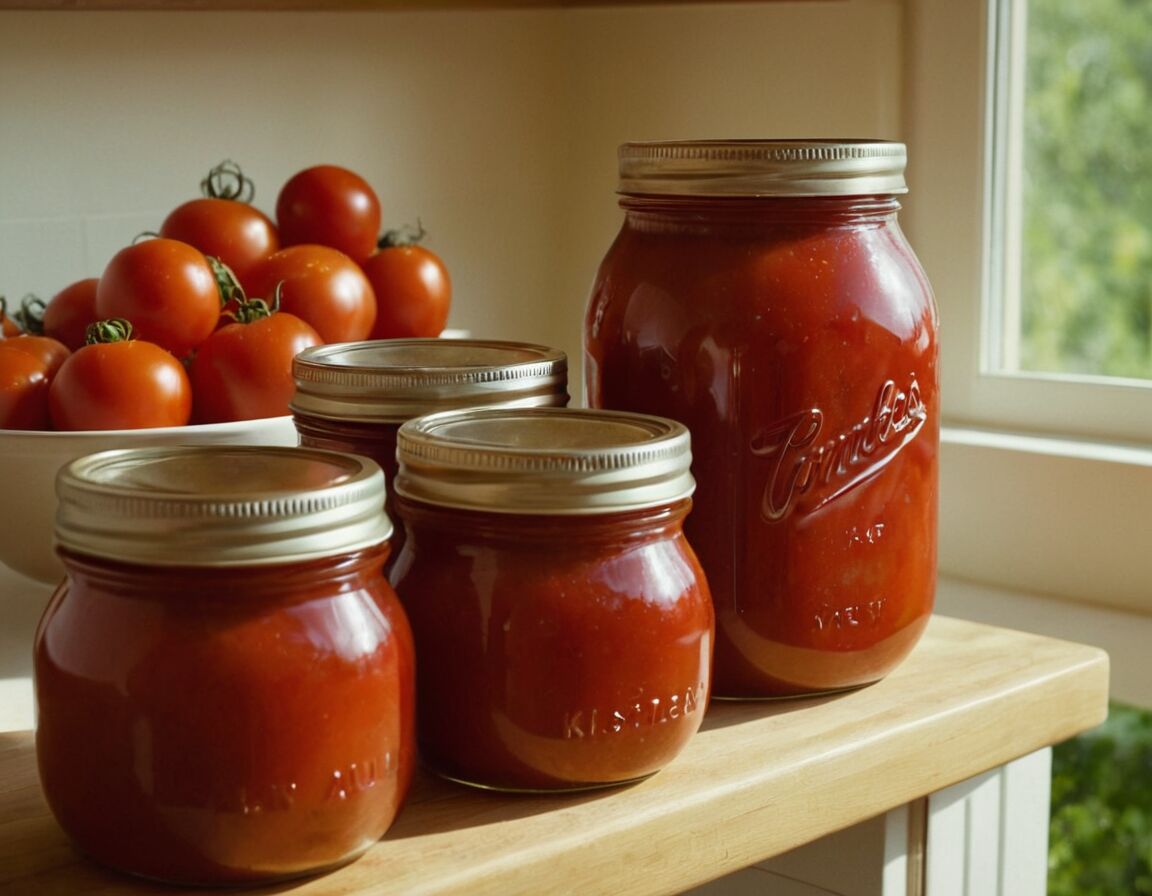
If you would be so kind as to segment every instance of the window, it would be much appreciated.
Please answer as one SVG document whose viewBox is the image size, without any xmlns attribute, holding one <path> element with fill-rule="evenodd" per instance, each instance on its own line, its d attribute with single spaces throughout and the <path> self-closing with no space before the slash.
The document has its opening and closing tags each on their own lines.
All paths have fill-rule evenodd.
<svg viewBox="0 0 1152 896">
<path fill-rule="evenodd" d="M 1139 707 L 1152 708 L 1152 666 L 1146 646 L 1152 635 L 1152 554 L 1146 546 L 1152 500 L 1152 398 L 1148 320 L 1152 313 L 1152 159 L 1138 130 L 1152 121 L 1152 6 L 1144 0 L 984 0 L 909 0 L 905 111 L 910 164 L 905 224 L 937 292 L 942 322 L 943 421 L 939 609 L 946 613 L 1103 646 L 1111 654 L 1113 698 Z M 1148 713 L 1115 705 L 1111 722 L 1055 751 L 1049 893 L 1151 892 L 1152 838 L 1146 794 L 1131 785 L 1150 759 L 1152 724 Z M 1050 122 L 1047 91 L 1074 90 L 1079 120 Z"/>
<path fill-rule="evenodd" d="M 991 146 L 993 165 L 991 197 L 991 279 L 987 286 L 991 314 L 985 320 L 986 367 L 1011 373 L 1058 377 L 1107 377 L 1136 380 L 1152 380 L 1152 159 L 1146 149 L 1152 142 L 1152 59 L 1152 4 L 1127 0 L 1095 0 L 1091 3 L 1069 3 L 1064 0 L 1003 0 L 994 19 L 996 35 Z"/>
<path fill-rule="evenodd" d="M 1117 679 L 1133 683 L 1120 698 L 1152 707 L 1152 680 L 1145 651 L 1127 637 L 1130 632 L 1152 633 L 1152 553 L 1147 547 L 1152 491 L 1152 388 L 1147 380 L 1100 376 L 1117 370 L 1087 371 L 1080 361 L 1057 372 L 1039 370 L 1021 340 L 1027 337 L 1021 308 L 1023 289 L 1012 299 L 1010 287 L 1036 270 L 1021 250 L 1029 191 L 1019 188 L 1026 168 L 1024 103 L 1027 78 L 1024 32 L 1028 11 L 1053 10 L 1065 15 L 1103 15 L 1112 8 L 1138 48 L 1136 68 L 1152 70 L 1152 7 L 1141 0 L 1066 3 L 1055 0 L 991 0 L 957 3 L 952 0 L 908 0 L 904 108 L 910 189 L 901 218 L 936 290 L 941 316 L 944 446 L 942 450 L 940 566 L 944 578 L 960 583 L 964 601 L 943 602 L 943 610 L 965 616 L 974 583 L 996 596 L 966 615 L 1098 644 L 1110 650 Z M 1119 235 L 1099 275 L 1084 275 L 1093 290 L 1125 264 L 1141 271 L 1145 250 L 1131 223 L 1111 225 Z M 1136 175 L 1146 163 L 1147 142 L 1139 142 L 1117 167 Z M 1089 40 L 1077 64 L 1119 64 Z M 1110 67 L 1090 75 L 1111 85 L 1094 98 L 1095 105 L 1110 104 L 1117 82 Z M 1101 41 L 1099 26 L 1074 19 L 1064 30 Z M 1152 99 L 1133 86 L 1125 103 L 1148 103 L 1147 121 L 1152 123 Z M 1009 594 L 1037 597 L 1008 613 Z M 1137 275 L 1152 295 L 1152 270 Z M 1152 220 L 1152 194 L 1144 204 Z M 1143 322 L 1134 314 L 1133 333 Z"/>
<path fill-rule="evenodd" d="M 1152 381 L 1137 378 L 1152 375 L 1152 169 L 1139 128 L 1152 128 L 1152 83 L 1152 62 L 1146 49 L 1152 23 L 1152 6 L 1127 0 L 1086 4 L 1044 0 L 991 0 L 986 4 L 911 0 L 906 116 L 910 156 L 909 229 L 937 289 L 944 328 L 944 378 L 950 419 L 957 423 L 1152 445 Z"/>
</svg>

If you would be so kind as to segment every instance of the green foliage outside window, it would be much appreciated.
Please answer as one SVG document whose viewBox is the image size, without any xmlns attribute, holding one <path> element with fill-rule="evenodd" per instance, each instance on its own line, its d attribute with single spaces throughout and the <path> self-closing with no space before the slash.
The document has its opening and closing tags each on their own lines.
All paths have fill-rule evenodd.
<svg viewBox="0 0 1152 896">
<path fill-rule="evenodd" d="M 1056 746 L 1053 753 L 1052 805 L 1049 847 L 1049 896 L 1152 896 L 1152 712 L 1113 704 L 1107 721 L 1098 728 Z"/>
<path fill-rule="evenodd" d="M 1025 106 L 1020 368 L 1027 370 L 1152 378 L 1152 1 L 1137 0 L 1028 0 Z"/>
</svg>

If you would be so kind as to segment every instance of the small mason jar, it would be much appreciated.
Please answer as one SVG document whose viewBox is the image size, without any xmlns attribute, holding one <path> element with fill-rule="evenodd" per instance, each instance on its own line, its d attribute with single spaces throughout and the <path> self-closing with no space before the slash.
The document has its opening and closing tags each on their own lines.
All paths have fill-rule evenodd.
<svg viewBox="0 0 1152 896">
<path fill-rule="evenodd" d="M 36 748 L 43 789 L 53 814 L 81 852 L 102 863 L 140 876 L 184 884 L 236 884 L 294 877 L 349 862 L 385 834 L 401 804 L 415 764 L 413 654 L 408 622 L 382 572 L 391 524 L 383 509 L 384 474 L 366 458 L 302 448 L 171 447 L 108 451 L 75 460 L 59 473 L 56 537 L 68 576 L 50 600 L 35 638 Z"/>
<path fill-rule="evenodd" d="M 543 407 L 531 410 L 476 409 L 430 415 L 405 424 L 399 431 L 397 507 L 410 533 L 391 576 L 412 623 L 418 660 L 418 737 L 424 762 L 444 777 L 480 787 L 517 791 L 571 790 L 617 784 L 649 776 L 671 760 L 699 728 L 709 697 L 713 615 L 706 582 L 682 529 L 693 489 L 688 432 L 676 422 L 648 416 Z"/>
<path fill-rule="evenodd" d="M 926 277 L 897 222 L 906 156 L 903 144 L 874 141 L 704 141 L 625 144 L 618 155 L 623 224 L 596 277 L 585 319 L 585 367 L 588 402 L 594 406 L 664 415 L 684 423 L 692 433 L 697 496 L 686 530 L 709 578 L 716 611 L 715 696 L 736 698 L 777 697 L 841 690 L 877 681 L 894 668 L 915 646 L 932 611 L 935 584 L 938 427 L 937 312 Z"/>
<path fill-rule="evenodd" d="M 384 469 L 389 487 L 386 509 L 394 515 L 391 488 L 396 472 L 396 433 L 403 422 L 428 413 L 474 406 L 565 406 L 568 402 L 567 357 L 562 351 L 530 343 L 472 339 L 413 338 L 330 344 L 306 349 L 297 355 L 292 366 L 297 389 L 290 405 L 301 445 L 358 453 L 372 458 Z M 406 534 L 399 527 L 393 534 L 390 564 L 398 557 Z"/>
</svg>

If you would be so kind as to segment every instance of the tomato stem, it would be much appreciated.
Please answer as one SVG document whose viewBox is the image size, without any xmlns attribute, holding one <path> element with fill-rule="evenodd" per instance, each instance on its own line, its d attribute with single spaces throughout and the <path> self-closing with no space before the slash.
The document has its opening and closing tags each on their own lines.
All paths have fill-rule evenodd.
<svg viewBox="0 0 1152 896">
<path fill-rule="evenodd" d="M 226 316 L 241 324 L 249 324 L 264 318 L 270 317 L 279 311 L 283 281 L 277 283 L 271 303 L 262 298 L 247 298 L 241 293 L 234 307 L 225 312 Z"/>
<path fill-rule="evenodd" d="M 14 314 L 14 318 L 21 328 L 27 333 L 35 335 L 43 335 L 44 331 L 43 317 L 47 304 L 35 294 L 29 293 L 22 300 L 20 310 Z"/>
<path fill-rule="evenodd" d="M 237 322 L 243 324 L 250 324 L 261 319 L 272 316 L 278 309 L 278 299 L 274 301 L 272 306 L 262 298 L 254 298 L 239 302 L 235 308 L 227 313 Z"/>
<path fill-rule="evenodd" d="M 249 203 L 254 199 L 255 191 L 254 182 L 243 173 L 239 165 L 229 160 L 224 160 L 210 170 L 207 176 L 201 181 L 200 186 L 203 195 L 209 198 L 217 198 Z"/>
<path fill-rule="evenodd" d="M 243 302 L 246 297 L 241 284 L 231 268 L 215 256 L 206 256 L 207 260 L 215 278 L 222 308 L 234 299 Z"/>
<path fill-rule="evenodd" d="M 123 318 L 113 318 L 94 322 L 88 325 L 85 332 L 85 344 L 100 344 L 131 341 L 133 329 L 130 322 Z"/>
<path fill-rule="evenodd" d="M 415 229 L 410 225 L 387 231 L 378 239 L 377 247 L 381 249 L 415 245 L 419 243 L 427 234 L 421 220 L 417 218 L 417 223 Z"/>
</svg>

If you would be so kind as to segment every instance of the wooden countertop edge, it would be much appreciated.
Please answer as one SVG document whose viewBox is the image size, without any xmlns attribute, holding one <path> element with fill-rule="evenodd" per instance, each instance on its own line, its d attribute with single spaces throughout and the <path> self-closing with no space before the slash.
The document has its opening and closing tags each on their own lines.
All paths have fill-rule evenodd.
<svg viewBox="0 0 1152 896">
<path fill-rule="evenodd" d="M 847 694 L 809 700 L 766 703 L 713 703 L 700 733 L 670 767 L 634 786 L 567 796 L 506 796 L 465 789 L 424 777 L 388 835 L 359 860 L 331 874 L 262 891 L 298 894 L 467 894 L 473 896 L 538 892 L 542 881 L 561 881 L 573 892 L 624 895 L 673 893 L 763 860 L 1091 728 L 1107 716 L 1108 656 L 1097 648 L 937 617 L 912 657 L 882 683 Z M 11 835 L 25 844 L 24 858 L 14 859 L 0 846 L 0 894 L 8 881 L 30 885 L 39 893 L 172 893 L 106 872 L 75 856 L 41 805 L 39 819 L 16 822 L 15 790 L 0 777 L 0 844 Z M 16 739 L 25 778 L 33 767 L 29 734 Z M 18 801 L 25 816 L 38 796 L 21 789 Z M 0 747 L 0 768 L 12 768 Z"/>
<path fill-rule="evenodd" d="M 560 809 L 549 831 L 535 843 L 512 844 L 469 865 L 459 888 L 452 877 L 398 882 L 397 894 L 505 894 L 531 891 L 544 874 L 583 893 L 673 893 L 763 860 L 1094 727 L 1107 716 L 1108 655 L 1095 648 L 951 620 L 933 620 L 933 630 L 950 629 L 954 635 L 1012 641 L 1018 649 L 1014 675 L 998 678 L 990 661 L 971 671 L 983 696 L 975 701 L 962 693 L 939 702 L 931 714 L 902 723 L 895 720 L 916 698 L 892 699 L 916 683 L 916 666 L 906 666 L 877 686 L 837 697 L 777 704 L 715 703 L 703 730 L 680 758 L 654 778 L 619 793 L 620 811 L 614 813 L 593 804 Z M 891 718 L 879 718 L 863 740 L 852 737 L 857 704 L 862 712 L 894 704 Z M 358 863 L 366 877 L 389 872 L 387 840 Z M 749 745 L 787 740 L 758 770 L 741 755 Z M 723 732 L 735 724 L 745 729 L 739 738 L 726 737 Z M 621 876 L 617 868 L 624 859 L 634 874 Z M 692 857 L 692 862 L 668 861 L 669 854 Z M 692 784 L 701 775 L 710 779 L 707 787 Z M 1043 705 L 1059 709 L 1054 712 L 1036 711 Z M 627 876 L 641 879 L 634 889 Z"/>
<path fill-rule="evenodd" d="M 251 12 L 416 11 L 474 10 L 481 11 L 549 9 L 596 7 L 671 6 L 702 2 L 701 0 L 0 0 L 0 10 L 65 11 L 244 11 Z M 733 0 L 742 3 L 770 2 L 774 0 Z"/>
</svg>

